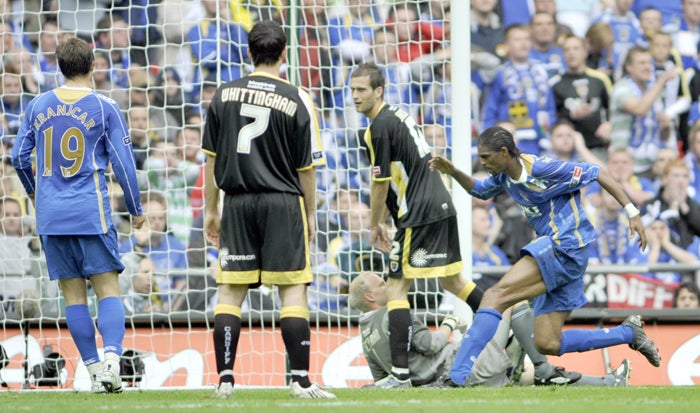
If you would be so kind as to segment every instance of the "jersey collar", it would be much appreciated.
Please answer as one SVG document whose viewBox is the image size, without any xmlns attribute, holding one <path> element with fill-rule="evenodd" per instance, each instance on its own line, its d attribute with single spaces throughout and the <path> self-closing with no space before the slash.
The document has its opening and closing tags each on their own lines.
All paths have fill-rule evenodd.
<svg viewBox="0 0 700 413">
<path fill-rule="evenodd" d="M 527 175 L 527 170 L 522 159 L 519 158 L 518 160 L 522 168 L 520 177 L 516 180 L 509 178 L 513 181 L 519 183 L 527 183 L 527 179 L 528 173 Z"/>
</svg>

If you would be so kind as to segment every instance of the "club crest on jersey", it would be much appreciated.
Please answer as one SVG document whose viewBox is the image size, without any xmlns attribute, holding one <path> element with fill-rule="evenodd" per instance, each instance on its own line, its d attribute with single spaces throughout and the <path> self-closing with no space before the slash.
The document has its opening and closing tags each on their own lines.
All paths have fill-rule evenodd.
<svg viewBox="0 0 700 413">
<path fill-rule="evenodd" d="M 373 175 L 376 176 L 381 175 L 381 167 L 379 166 L 374 166 L 373 169 Z"/>
<path fill-rule="evenodd" d="M 397 272 L 399 268 L 399 262 L 397 261 L 391 261 L 390 264 L 390 270 L 393 272 Z"/>
<path fill-rule="evenodd" d="M 576 166 L 573 171 L 573 175 L 571 180 L 569 184 L 569 187 L 575 187 L 579 185 L 583 171 L 581 167 L 580 166 Z"/>
</svg>

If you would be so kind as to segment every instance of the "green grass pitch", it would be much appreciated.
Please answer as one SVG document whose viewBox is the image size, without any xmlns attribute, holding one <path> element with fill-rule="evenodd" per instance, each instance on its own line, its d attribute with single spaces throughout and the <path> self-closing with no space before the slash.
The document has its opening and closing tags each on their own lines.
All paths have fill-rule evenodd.
<svg viewBox="0 0 700 413">
<path fill-rule="evenodd" d="M 133 390 L 120 394 L 97 395 L 67 391 L 0 392 L 0 410 L 4 412 L 96 413 L 105 412 L 195 412 L 314 413 L 330 412 L 335 413 L 359 412 L 404 413 L 414 412 L 437 413 L 465 412 L 492 413 L 560 412 L 565 413 L 621 413 L 698 412 L 700 408 L 700 389 L 696 387 L 628 387 L 624 388 L 582 387 L 511 387 L 499 388 L 376 390 L 349 389 L 333 390 L 338 398 L 334 400 L 309 400 L 291 399 L 285 389 L 236 389 L 233 400 L 212 400 L 213 390 L 189 390 L 145 391 Z"/>
</svg>

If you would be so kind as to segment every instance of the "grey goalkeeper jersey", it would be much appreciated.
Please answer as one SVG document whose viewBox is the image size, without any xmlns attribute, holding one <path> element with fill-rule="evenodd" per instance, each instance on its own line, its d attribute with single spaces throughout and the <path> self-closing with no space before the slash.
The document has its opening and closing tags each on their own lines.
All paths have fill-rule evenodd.
<svg viewBox="0 0 700 413">
<path fill-rule="evenodd" d="M 410 378 L 414 387 L 435 381 L 440 375 L 448 373 L 457 350 L 459 343 L 449 343 L 446 337 L 438 332 L 432 332 L 417 318 L 413 316 L 413 332 L 409 357 Z M 362 314 L 359 321 L 362 337 L 363 350 L 373 377 L 377 381 L 389 375 L 391 370 L 391 355 L 387 307 Z"/>
<path fill-rule="evenodd" d="M 409 357 L 410 378 L 413 386 L 420 386 L 433 382 L 443 375 L 448 375 L 460 345 L 460 341 L 449 342 L 445 336 L 438 332 L 432 332 L 418 318 L 412 317 L 413 332 Z M 391 371 L 391 354 L 389 334 L 388 314 L 387 307 L 360 315 L 359 323 L 361 331 L 363 350 L 375 382 L 389 375 Z M 498 330 L 474 364 L 468 384 L 498 387 L 505 386 L 510 382 L 507 372 L 513 365 L 504 350 L 510 328 L 509 318 L 504 318 L 499 324 Z"/>
</svg>

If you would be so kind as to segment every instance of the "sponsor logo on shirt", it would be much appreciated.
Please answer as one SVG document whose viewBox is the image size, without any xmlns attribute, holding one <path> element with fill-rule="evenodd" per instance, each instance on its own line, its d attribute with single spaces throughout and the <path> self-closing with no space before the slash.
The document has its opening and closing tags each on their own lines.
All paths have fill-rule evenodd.
<svg viewBox="0 0 700 413">
<path fill-rule="evenodd" d="M 130 146 L 128 145 L 132 144 L 132 140 L 130 136 L 127 136 L 123 138 L 123 144 L 126 146 Z"/>
<path fill-rule="evenodd" d="M 373 174 L 374 176 L 381 175 L 381 167 L 379 166 L 374 166 L 373 169 Z"/>
</svg>

